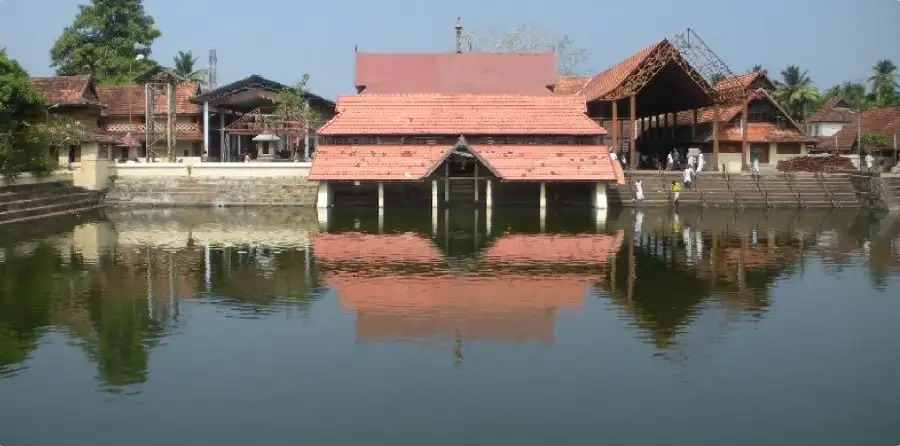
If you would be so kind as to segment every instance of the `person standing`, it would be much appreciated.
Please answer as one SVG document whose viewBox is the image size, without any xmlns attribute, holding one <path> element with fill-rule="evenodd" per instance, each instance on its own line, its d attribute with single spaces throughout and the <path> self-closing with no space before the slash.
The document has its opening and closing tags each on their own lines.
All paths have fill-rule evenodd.
<svg viewBox="0 0 900 446">
<path fill-rule="evenodd" d="M 751 164 L 752 172 L 757 175 L 759 175 L 759 173 L 760 153 L 756 151 L 752 152 L 752 159 Z"/>
<path fill-rule="evenodd" d="M 644 195 L 643 191 L 642 182 L 641 180 L 635 180 L 634 184 L 635 190 L 635 196 L 636 200 L 640 201 L 644 200 Z"/>
<path fill-rule="evenodd" d="M 874 158 L 871 153 L 872 152 L 870 152 L 866 154 L 865 159 L 865 163 L 868 170 L 872 170 L 874 165 Z"/>
<path fill-rule="evenodd" d="M 666 163 L 666 170 L 672 170 L 674 166 L 674 157 L 672 152 L 671 151 L 667 154 Z"/>
<path fill-rule="evenodd" d="M 683 172 L 683 179 L 684 187 L 687 189 L 691 189 L 692 185 L 692 171 L 690 167 L 686 167 Z"/>
<path fill-rule="evenodd" d="M 680 196 L 680 193 L 682 189 L 681 185 L 676 181 L 672 181 L 671 186 L 671 190 L 673 202 L 673 203 L 677 207 Z"/>
<path fill-rule="evenodd" d="M 700 173 L 703 169 L 705 164 L 705 160 L 703 155 L 702 152 L 698 154 L 697 159 L 697 166 L 696 171 Z"/>
</svg>

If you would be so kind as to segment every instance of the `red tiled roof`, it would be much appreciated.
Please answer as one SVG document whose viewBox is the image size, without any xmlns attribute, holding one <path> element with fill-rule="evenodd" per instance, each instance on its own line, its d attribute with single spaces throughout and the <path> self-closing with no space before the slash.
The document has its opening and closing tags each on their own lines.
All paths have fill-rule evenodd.
<svg viewBox="0 0 900 446">
<path fill-rule="evenodd" d="M 579 93 L 589 101 L 600 99 L 609 94 L 625 82 L 629 75 L 636 71 L 639 66 L 656 50 L 667 43 L 666 39 L 653 44 L 619 63 L 595 76 L 583 87 Z"/>
<path fill-rule="evenodd" d="M 390 54 L 356 53 L 355 86 L 365 88 L 364 93 L 441 93 L 445 94 L 468 93 L 497 94 L 551 94 L 549 87 L 556 83 L 556 66 L 554 53 L 501 53 L 468 52 L 464 53 L 418 54 Z"/>
<path fill-rule="evenodd" d="M 309 180 L 420 180 L 453 148 L 448 146 L 408 145 L 368 145 L 336 146 L 324 145 L 317 148 L 309 175 Z"/>
<path fill-rule="evenodd" d="M 345 232 L 343 233 L 318 233 L 313 236 L 313 247 L 318 260 L 324 262 L 369 262 L 373 263 L 392 262 L 406 263 L 411 262 L 427 263 L 444 261 L 428 240 L 417 234 L 370 234 L 355 232 Z"/>
<path fill-rule="evenodd" d="M 851 150 L 857 139 L 858 127 L 863 136 L 870 134 L 882 134 L 888 136 L 893 136 L 892 132 L 897 130 L 900 125 L 900 107 L 886 107 L 868 110 L 852 115 L 853 120 L 845 126 L 833 136 L 824 141 L 823 150 L 837 150 L 846 151 Z"/>
<path fill-rule="evenodd" d="M 757 80 L 764 82 L 770 89 L 776 86 L 775 82 L 770 79 L 764 72 L 750 72 L 719 81 L 715 84 L 713 88 L 718 91 L 724 91 L 736 88 L 750 89 Z"/>
<path fill-rule="evenodd" d="M 829 122 L 838 123 L 847 123 L 853 121 L 854 110 L 840 97 L 835 97 L 825 102 L 819 109 L 808 118 L 808 122 L 813 123 Z"/>
<path fill-rule="evenodd" d="M 604 135 L 606 131 L 585 115 L 586 107 L 583 99 L 573 96 L 475 95 L 466 94 L 448 95 L 436 94 L 380 95 L 371 94 L 338 97 L 337 116 L 319 129 L 318 135 L 463 135 L 524 135 L 528 134 L 553 135 Z"/>
<path fill-rule="evenodd" d="M 747 131 L 747 136 L 748 142 L 756 143 L 763 142 L 789 142 L 812 143 L 818 142 L 818 138 L 807 136 L 802 132 L 794 128 L 779 129 L 776 124 L 770 123 L 753 122 L 748 124 Z M 722 131 L 720 135 L 720 141 L 742 141 L 742 132 L 739 127 L 731 126 L 727 126 Z"/>
<path fill-rule="evenodd" d="M 505 235 L 497 240 L 482 256 L 484 262 L 497 262 L 510 265 L 560 262 L 600 264 L 606 263 L 609 257 L 615 255 L 621 247 L 624 239 L 624 232 L 620 231 L 610 236 L 580 235 Z"/>
<path fill-rule="evenodd" d="M 32 88 L 40 94 L 47 106 L 60 105 L 100 105 L 99 99 L 92 87 L 92 79 L 90 75 L 81 75 L 79 76 L 67 76 L 33 77 L 29 79 Z"/>
<path fill-rule="evenodd" d="M 618 184 L 625 184 L 621 165 L 610 159 L 608 149 L 604 146 L 579 146 L 575 145 L 543 146 L 532 145 L 486 146 L 472 146 L 476 154 L 482 158 L 496 174 L 506 181 L 614 181 Z"/>
<path fill-rule="evenodd" d="M 568 95 L 572 95 L 576 94 L 589 83 L 593 76 L 560 76 L 557 81 L 554 91 L 555 94 Z"/>
<path fill-rule="evenodd" d="M 146 94 L 145 85 L 103 85 L 97 87 L 97 92 L 102 103 L 108 107 L 106 111 L 106 115 L 126 116 L 130 114 L 141 115 L 145 114 Z M 195 83 L 178 84 L 175 89 L 176 101 L 176 114 L 197 115 L 201 114 L 201 106 L 191 103 L 190 99 L 199 91 L 199 85 Z M 156 103 L 156 113 L 166 113 L 168 107 L 164 95 Z"/>
</svg>

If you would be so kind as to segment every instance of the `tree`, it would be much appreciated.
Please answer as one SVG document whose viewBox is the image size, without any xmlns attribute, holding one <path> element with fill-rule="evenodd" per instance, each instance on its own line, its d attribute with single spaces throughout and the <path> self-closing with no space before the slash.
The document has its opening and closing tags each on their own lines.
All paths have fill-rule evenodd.
<svg viewBox="0 0 900 446">
<path fill-rule="evenodd" d="M 836 97 L 840 97 L 855 109 L 860 110 L 868 109 L 871 105 L 867 93 L 865 85 L 855 82 L 847 81 L 842 84 L 833 86 L 825 92 L 823 99 L 831 99 Z"/>
<path fill-rule="evenodd" d="M 172 70 L 177 74 L 193 82 L 197 82 L 204 86 L 208 86 L 208 70 L 204 68 L 198 69 L 194 68 L 196 64 L 197 60 L 194 56 L 191 51 L 185 52 L 179 50 L 173 61 L 174 63 Z"/>
<path fill-rule="evenodd" d="M 752 67 L 751 72 L 756 73 L 760 73 L 764 75 L 768 75 L 768 70 L 762 67 L 764 66 L 757 64 Z"/>
<path fill-rule="evenodd" d="M 324 116 L 312 107 L 309 102 L 310 94 L 307 88 L 309 80 L 309 75 L 304 73 L 300 81 L 294 85 L 286 88 L 279 92 L 274 99 L 276 107 L 275 115 L 284 123 L 303 126 L 304 130 L 304 137 L 309 136 L 309 131 L 320 127 L 324 122 Z"/>
<path fill-rule="evenodd" d="M 525 24 L 509 32 L 496 29 L 478 35 L 469 33 L 464 36 L 469 50 L 488 52 L 552 52 L 556 54 L 558 73 L 564 75 L 573 75 L 586 74 L 585 64 L 590 56 L 588 50 L 580 47 L 567 35 L 558 36 L 548 30 L 533 24 Z"/>
<path fill-rule="evenodd" d="M 719 73 L 715 73 L 710 76 L 710 84 L 715 85 L 725 80 L 726 78 L 725 74 Z"/>
<path fill-rule="evenodd" d="M 783 79 L 782 83 L 775 92 L 775 98 L 795 120 L 802 120 L 817 107 L 820 99 L 818 91 L 814 86 L 807 70 L 801 70 L 799 67 L 791 65 L 784 69 L 781 73 Z"/>
<path fill-rule="evenodd" d="M 898 82 L 897 66 L 890 60 L 885 59 L 879 61 L 872 67 L 873 73 L 869 80 L 871 87 L 871 94 L 876 106 L 882 107 L 889 106 L 898 102 L 898 98 L 897 94 L 900 89 Z"/>
<path fill-rule="evenodd" d="M 145 12 L 142 0 L 91 0 L 90 5 L 80 5 L 78 13 L 72 25 L 66 27 L 51 48 L 51 66 L 55 68 L 58 75 L 72 75 L 93 74 L 99 83 L 121 83 L 130 82 L 135 73 L 147 71 L 157 64 L 149 59 L 152 43 L 162 34 L 155 26 L 154 19 Z M 143 60 L 137 60 L 138 56 L 144 56 Z"/>
<path fill-rule="evenodd" d="M 46 119 L 45 105 L 40 95 L 30 87 L 27 73 L 15 60 L 9 59 L 4 49 L 0 49 L 0 175 L 13 180 L 25 171 L 40 174 L 46 173 L 50 167 L 47 135 L 42 130 L 40 123 Z"/>
</svg>

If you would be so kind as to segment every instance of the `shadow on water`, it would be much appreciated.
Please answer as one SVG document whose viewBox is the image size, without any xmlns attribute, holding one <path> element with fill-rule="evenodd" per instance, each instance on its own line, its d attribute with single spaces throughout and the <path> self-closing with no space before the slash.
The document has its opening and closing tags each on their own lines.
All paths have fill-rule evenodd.
<svg viewBox="0 0 900 446">
<path fill-rule="evenodd" d="M 48 220 L 3 232 L 0 250 L 0 378 L 21 375 L 41 341 L 52 332 L 63 332 L 97 368 L 97 379 L 104 391 L 132 392 L 147 380 L 150 352 L 190 321 L 181 314 L 184 305 L 201 305 L 229 318 L 255 319 L 284 314 L 315 318 L 317 302 L 334 295 L 343 311 L 353 314 L 356 342 L 452 342 L 455 362 L 462 362 L 466 340 L 530 342 L 553 346 L 559 311 L 583 308 L 593 299 L 614 308 L 638 338 L 655 346 L 664 356 L 673 355 L 706 316 L 731 323 L 759 321 L 771 309 L 774 284 L 800 274 L 812 260 L 838 271 L 850 265 L 865 265 L 874 289 L 885 290 L 900 267 L 897 242 L 900 226 L 897 218 L 825 211 L 745 212 L 710 210 L 677 214 L 667 210 L 625 211 L 598 215 L 595 211 L 461 208 L 435 212 L 425 207 L 379 212 L 373 208 L 331 209 L 324 224 L 314 211 L 285 209 L 112 211 L 74 219 Z"/>
</svg>

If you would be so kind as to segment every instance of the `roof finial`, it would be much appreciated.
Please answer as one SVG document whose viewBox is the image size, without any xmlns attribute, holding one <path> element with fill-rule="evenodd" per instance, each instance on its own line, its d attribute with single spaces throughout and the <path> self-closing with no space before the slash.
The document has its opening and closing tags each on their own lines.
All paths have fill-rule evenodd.
<svg viewBox="0 0 900 446">
<path fill-rule="evenodd" d="M 456 52 L 461 54 L 462 50 L 462 36 L 463 26 L 461 22 L 461 18 L 459 16 L 455 25 L 456 35 Z"/>
<path fill-rule="evenodd" d="M 358 52 L 358 45 L 354 45 L 354 52 Z"/>
</svg>

